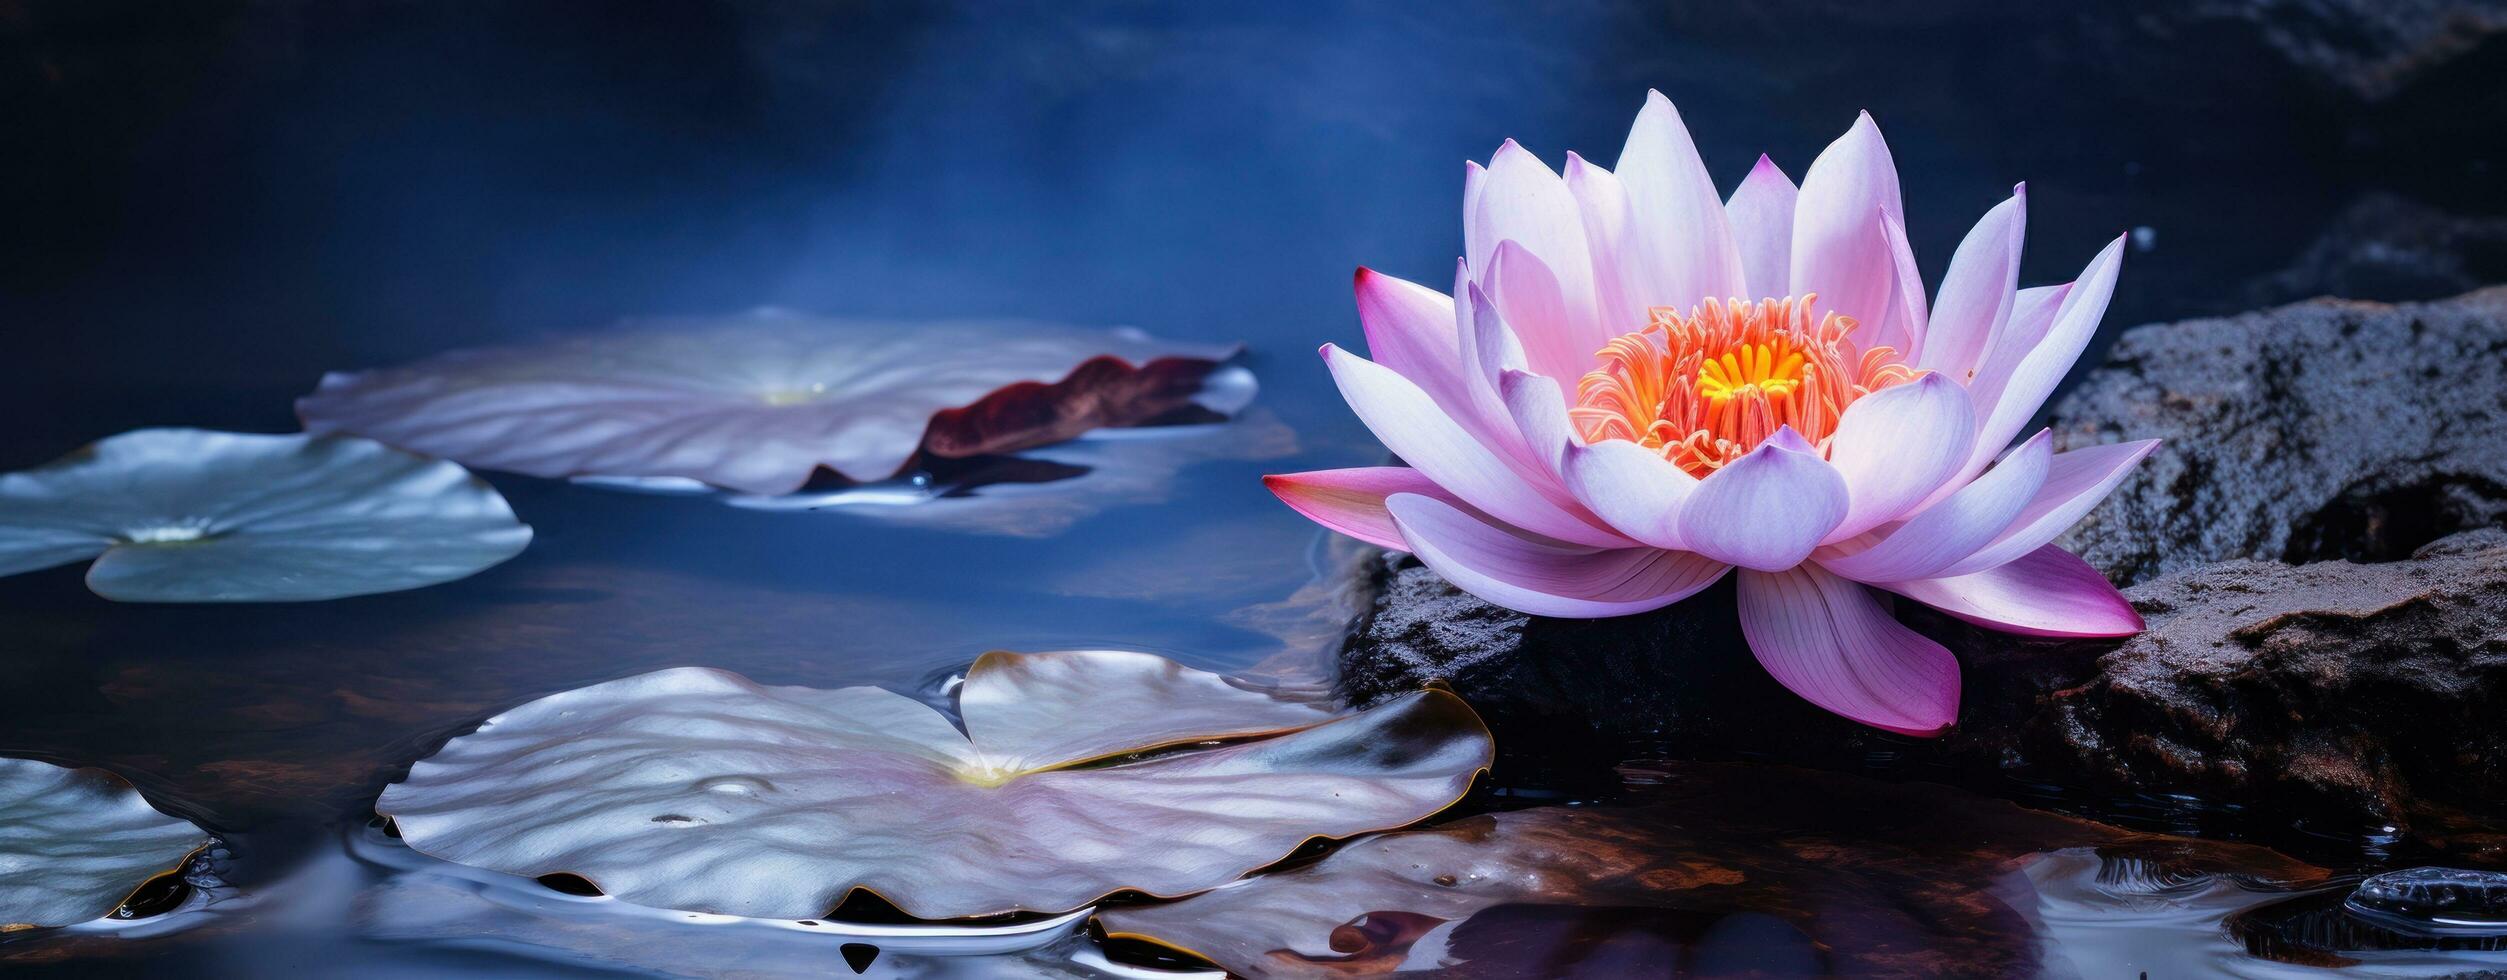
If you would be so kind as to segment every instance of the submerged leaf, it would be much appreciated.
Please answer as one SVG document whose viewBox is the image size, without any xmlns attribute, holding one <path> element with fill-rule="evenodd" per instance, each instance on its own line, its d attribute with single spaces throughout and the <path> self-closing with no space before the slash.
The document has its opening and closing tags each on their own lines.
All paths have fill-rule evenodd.
<svg viewBox="0 0 2507 980">
<path fill-rule="evenodd" d="M 682 478 L 749 493 L 782 494 L 801 488 L 823 467 L 856 484 L 897 477 L 919 453 L 955 458 L 1007 452 L 1063 440 L 1097 427 L 1141 423 L 1192 405 L 1211 369 L 1235 354 L 1234 348 L 1160 341 L 1141 333 L 1010 321 L 887 323 L 816 318 L 769 310 L 737 317 L 643 320 L 614 331 L 525 346 L 455 351 L 401 367 L 329 375 L 296 406 L 309 432 L 350 432 L 476 466 L 550 477 Z"/>
<path fill-rule="evenodd" d="M 425 459 L 365 439 L 230 433 L 188 429 L 144 429 L 110 437 L 46 466 L 0 476 L 0 574 L 17 574 L 95 557 L 86 581 L 97 594 L 120 601 L 197 602 L 317 600 L 417 588 L 465 577 L 515 556 L 532 538 L 497 492 L 453 463 Z"/>
<path fill-rule="evenodd" d="M 1423 691 L 1356 714 L 1336 714 L 1144 653 L 1088 651 L 1047 654 L 987 654 L 970 669 L 957 697 L 965 733 L 927 704 L 881 688 L 764 687 L 723 671 L 687 667 L 661 671 L 550 696 L 498 715 L 418 765 L 377 802 L 412 848 L 456 862 L 520 875 L 577 874 L 619 899 L 666 908 L 772 918 L 819 917 L 859 887 L 924 919 L 1072 909 L 1119 889 L 1170 897 L 1208 889 L 1281 858 L 1312 837 L 1340 837 L 1412 823 L 1454 802 L 1491 759 L 1491 740 L 1476 715 L 1448 692 Z"/>
<path fill-rule="evenodd" d="M 103 770 L 64 768 L 32 760 L 0 757 L 0 930 L 71 925 L 104 917 L 147 881 L 179 869 L 190 855 L 212 842 L 196 825 L 154 810 L 132 785 Z"/>
</svg>

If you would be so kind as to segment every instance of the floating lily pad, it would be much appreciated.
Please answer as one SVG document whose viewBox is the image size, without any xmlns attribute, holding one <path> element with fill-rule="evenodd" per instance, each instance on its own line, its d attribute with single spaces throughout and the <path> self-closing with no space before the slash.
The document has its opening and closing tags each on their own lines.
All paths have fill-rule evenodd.
<svg viewBox="0 0 2507 980">
<path fill-rule="evenodd" d="M 406 942 L 473 943 L 489 941 L 623 968 L 680 975 L 820 975 L 846 946 L 872 946 L 881 956 L 958 957 L 1018 954 L 1073 940 L 1091 909 L 982 923 L 882 923 L 822 918 L 799 920 L 758 919 L 650 908 L 604 896 L 564 893 L 534 880 L 452 864 L 421 855 L 373 830 L 349 837 L 351 855 L 388 875 L 356 899 L 356 918 L 366 938 Z"/>
<path fill-rule="evenodd" d="M 1491 740 L 1477 716 L 1448 692 L 1422 691 L 1356 714 L 1338 714 L 1141 653 L 1091 651 L 980 657 L 956 692 L 961 729 L 925 703 L 881 688 L 764 687 L 725 671 L 679 667 L 549 696 L 494 717 L 414 768 L 377 802 L 413 849 L 455 862 L 520 875 L 576 874 L 623 901 L 686 911 L 795 919 L 822 916 L 858 887 L 922 919 L 1071 910 L 1119 889 L 1172 897 L 1214 887 L 1281 858 L 1308 840 L 1403 826 L 1450 805 L 1491 760 Z"/>
<path fill-rule="evenodd" d="M 212 842 L 208 835 L 190 823 L 155 810 L 130 783 L 102 770 L 65 768 L 27 759 L 0 758 L 0 931 L 72 925 L 105 917 L 149 880 L 179 870 L 190 855 Z"/>
<path fill-rule="evenodd" d="M 853 483 L 875 482 L 903 475 L 918 454 L 955 458 L 1001 453 L 1060 441 L 1102 426 L 1138 424 L 1187 408 L 1203 395 L 1203 381 L 1235 348 L 1162 341 L 1128 329 L 1092 329 L 1013 321 L 878 322 L 816 318 L 769 310 L 736 317 L 653 320 L 535 345 L 456 351 L 395 368 L 329 375 L 296 405 L 308 431 L 353 433 L 475 466 L 549 477 L 681 478 L 758 495 L 797 491 L 823 468 Z"/>
<path fill-rule="evenodd" d="M 44 467 L 0 475 L 0 574 L 14 574 L 95 558 L 86 579 L 96 594 L 119 601 L 188 602 L 307 601 L 410 589 L 466 577 L 519 554 L 532 537 L 495 490 L 452 463 L 422 458 L 364 439 L 232 433 L 187 429 L 144 429 L 110 437 Z"/>
<path fill-rule="evenodd" d="M 1269 412 L 1259 411 L 1221 423 L 1095 430 L 1066 441 L 1007 455 L 943 463 L 905 478 L 772 495 L 725 492 L 686 478 L 577 477 L 575 482 L 607 488 L 675 496 L 700 496 L 747 510 L 839 514 L 889 524 L 980 534 L 1038 538 L 1060 534 L 1079 522 L 1111 509 L 1165 502 L 1183 469 L 1212 461 L 1273 459 L 1293 455 L 1298 449 L 1297 435 Z"/>
</svg>

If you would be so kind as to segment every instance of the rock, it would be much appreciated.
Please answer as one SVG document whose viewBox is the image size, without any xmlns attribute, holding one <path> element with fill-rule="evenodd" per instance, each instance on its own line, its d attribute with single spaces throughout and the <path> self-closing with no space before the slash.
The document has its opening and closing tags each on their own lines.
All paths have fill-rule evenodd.
<svg viewBox="0 0 2507 980">
<path fill-rule="evenodd" d="M 2406 561 L 2375 564 L 2233 561 L 2173 574 L 2127 591 L 2150 628 L 2100 657 L 2087 681 L 2045 698 L 2021 731 L 2006 733 L 2032 755 L 2032 766 L 2149 790 L 2191 790 L 2219 799 L 2341 815 L 2423 834 L 2445 834 L 2507 818 L 2507 727 L 2499 724 L 2498 705 L 2507 695 L 2507 531 L 2488 529 L 2444 539 Z"/>
<path fill-rule="evenodd" d="M 1447 683 L 1473 704 L 1498 734 L 1500 782 L 1574 794 L 1630 754 L 1652 752 L 1678 758 L 1751 759 L 1951 781 L 1992 792 L 2018 791 L 2014 777 L 2090 795 L 2183 794 L 2265 815 L 2278 824 L 2245 828 L 2263 838 L 2304 836 L 2286 821 L 2297 813 L 2340 834 L 2400 835 L 2468 860 L 2507 861 L 2507 733 L 2495 706 L 2507 699 L 2507 530 L 2485 529 L 2436 541 L 2407 560 L 2387 563 L 2230 561 L 2178 572 L 2126 591 L 2150 624 L 2147 633 L 2124 641 L 2036 641 L 1971 627 L 1901 602 L 1900 617 L 1950 646 L 1964 663 L 1961 725 L 1942 739 L 1914 739 L 1862 727 L 1817 709 L 1774 684 L 1750 657 L 1735 628 L 1728 584 L 1656 613 L 1610 620 L 1554 620 L 1509 612 L 1460 593 L 1411 559 L 1389 554 L 1377 565 L 1375 599 L 1342 653 L 1342 692 L 1363 704 L 1429 683 Z"/>
<path fill-rule="evenodd" d="M 1611 765 L 1636 753 L 1711 760 L 1749 759 L 1860 772 L 1946 778 L 1953 766 L 1988 784 L 2025 760 L 2016 733 L 2044 697 L 2087 680 L 2098 650 L 2078 644 L 2030 640 L 1971 628 L 1903 601 L 1899 612 L 1948 641 L 1967 663 L 1961 727 L 1942 739 L 1913 738 L 1858 725 L 1810 704 L 1773 681 L 1750 653 L 1739 631 L 1730 579 L 1672 606 L 1648 614 L 1600 620 L 1551 619 L 1512 612 L 1463 593 L 1405 554 L 1387 552 L 1368 570 L 1371 599 L 1341 651 L 1338 685 L 1343 696 L 1362 706 L 1436 682 L 1450 686 L 1480 712 L 1498 738 L 1500 782 L 1572 794 L 1615 780 Z"/>
<path fill-rule="evenodd" d="M 1362 706 L 1435 682 L 1449 685 L 1471 703 L 1497 733 L 1505 779 L 1558 785 L 1615 779 L 1608 768 L 1639 746 L 1672 745 L 1686 757 L 1726 758 L 1742 750 L 1763 754 L 1790 746 L 1812 759 L 1843 745 L 1851 750 L 1898 737 L 1852 724 L 1809 705 L 1780 687 L 1754 662 L 1740 636 L 1729 579 L 1662 611 L 1614 619 L 1580 620 L 1534 617 L 1497 607 L 1460 591 L 1407 555 L 1387 553 L 1372 567 L 1372 600 L 1341 652 L 1340 693 Z"/>
<path fill-rule="evenodd" d="M 2428 934 L 2490 937 L 2507 936 L 2507 873 L 2436 867 L 2420 867 L 2373 876 L 2359 885 L 2346 902 L 2349 910 L 2384 926 Z"/>
<path fill-rule="evenodd" d="M 2370 104 L 2389 100 L 2420 79 L 2447 68 L 2507 31 L 2507 8 L 2489 0 L 2200 0 L 2168 5 L 2139 20 L 2154 41 L 2165 42 L 2190 31 L 2233 27 L 2250 32 L 2266 46 L 2306 74 Z"/>
<path fill-rule="evenodd" d="M 2507 513 L 2507 288 L 2492 288 L 2439 302 L 2395 305 L 2321 299 L 2233 317 L 2142 326 L 2123 333 L 2103 366 L 2089 373 L 2054 409 L 2057 448 L 2156 437 L 2168 443 L 2060 542 L 2122 584 L 2205 563 L 2242 558 L 2301 563 L 2320 559 L 2391 560 L 2452 532 L 2497 524 Z"/>
<path fill-rule="evenodd" d="M 2485 283 L 2507 281 L 2507 217 L 2453 214 L 2394 193 L 2375 190 L 2363 195 L 2329 219 L 2322 231 L 2284 270 L 2248 282 L 2241 310 L 2323 296 L 2399 301 L 2431 300 L 2468 292 Z"/>
</svg>

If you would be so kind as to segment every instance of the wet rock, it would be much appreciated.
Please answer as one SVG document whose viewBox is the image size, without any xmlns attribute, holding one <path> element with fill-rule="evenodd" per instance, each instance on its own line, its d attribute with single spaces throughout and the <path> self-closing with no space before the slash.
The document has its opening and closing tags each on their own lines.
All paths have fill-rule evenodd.
<svg viewBox="0 0 2507 980">
<path fill-rule="evenodd" d="M 2363 882 L 2346 901 L 2346 910 L 2390 928 L 2426 934 L 2480 937 L 2507 937 L 2507 873 L 2438 867 L 2420 867 L 2378 875 Z"/>
<path fill-rule="evenodd" d="M 2507 281 L 2507 217 L 2455 214 L 2394 193 L 2378 191 L 2365 194 L 2328 220 L 2322 232 L 2283 269 L 2248 283 L 2242 308 L 2255 308 L 2322 296 L 2398 301 L 2430 300 L 2461 294 L 2487 283 Z"/>
<path fill-rule="evenodd" d="M 1908 740 L 1844 721 L 1802 701 L 1769 679 L 1748 652 L 1739 632 L 1730 580 L 1661 611 L 1613 619 L 1577 620 L 1528 616 L 1471 597 L 1406 555 L 1386 553 L 1371 568 L 1373 598 L 1341 652 L 1339 684 L 1345 698 L 1368 705 L 1433 682 L 1447 684 L 1469 701 L 1496 733 L 1506 780 L 1562 786 L 1614 778 L 1607 768 L 1637 748 L 1663 747 L 1693 757 L 1728 757 L 1740 752 L 1817 764 L 1824 758 Z"/>
<path fill-rule="evenodd" d="M 2173 570 L 2238 558 L 2304 562 L 2322 559 L 2391 560 L 2448 533 L 2501 523 L 2507 502 L 2507 288 L 2493 288 L 2438 302 L 2395 305 L 2322 299 L 2234 317 L 2151 325 L 2132 329 L 2054 410 L 2057 448 L 2154 437 L 2167 442 L 2061 542 L 2121 583 L 2140 582 Z"/>
<path fill-rule="evenodd" d="M 2507 726 L 2498 725 L 2497 705 L 2507 694 L 2507 531 L 2491 529 L 2446 538 L 2405 561 L 2374 564 L 2233 561 L 2177 573 L 2127 591 L 2150 628 L 2100 657 L 2087 681 L 2044 697 L 2021 732 L 2008 733 L 2036 767 L 2151 789 L 2187 789 L 2222 798 L 2340 815 L 2437 837 L 2507 818 Z M 2497 853 L 2496 837 L 2474 834 L 2460 842 L 2470 849 Z M 1992 669 L 1986 658 L 1970 657 L 1971 668 Z"/>
<path fill-rule="evenodd" d="M 2492 529 L 2446 538 L 2405 561 L 2375 564 L 2232 561 L 2178 573 L 2126 591 L 2151 628 L 2129 641 L 2035 641 L 1970 627 L 1901 602 L 1900 616 L 1953 648 L 1964 663 L 1961 725 L 1942 739 L 1913 739 L 1861 727 L 1808 705 L 1766 678 L 1737 636 L 1727 585 L 1657 613 L 1611 620 L 1555 620 L 1520 615 L 1469 598 L 1410 560 L 1389 555 L 1379 567 L 1375 602 L 1342 653 L 1342 691 L 1363 704 L 1430 682 L 1449 683 L 1481 712 L 1498 736 L 1503 780 L 1576 792 L 1596 770 L 1639 750 L 1690 758 L 1753 758 L 1835 769 L 1940 778 L 1996 792 L 2020 791 L 2012 776 L 2094 794 L 2183 793 L 2279 815 L 2284 825 L 2242 829 L 2265 836 L 2295 834 L 2284 818 L 2295 813 L 2342 833 L 2377 832 L 2485 861 L 2507 861 L 2507 727 L 2496 724 L 2495 705 L 2507 696 L 2507 531 Z"/>
</svg>

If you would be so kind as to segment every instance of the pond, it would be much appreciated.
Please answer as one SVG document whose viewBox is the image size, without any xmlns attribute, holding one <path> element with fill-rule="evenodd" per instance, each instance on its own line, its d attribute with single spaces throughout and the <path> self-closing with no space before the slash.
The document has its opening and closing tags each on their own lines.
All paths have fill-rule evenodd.
<svg viewBox="0 0 2507 980">
<path fill-rule="evenodd" d="M 1589 841 L 1590 877 L 1435 910 L 1314 877 L 1362 851 L 1314 844 L 1248 884 L 1169 906 L 1121 895 L 1095 928 L 1035 915 L 936 940 L 877 902 L 849 903 L 820 924 L 679 917 L 420 855 L 374 816 L 383 788 L 484 719 L 542 696 L 674 666 L 720 667 L 766 685 L 879 686 L 933 701 L 984 652 L 1120 649 L 1317 689 L 1354 614 L 1357 551 L 1278 503 L 1261 476 L 1383 461 L 1310 350 L 1327 341 L 1361 349 L 1347 278 L 1360 265 L 1439 287 L 1457 251 L 1462 165 L 1514 137 L 1555 166 L 1571 148 L 1608 160 L 1649 87 L 1673 97 L 1726 190 L 1765 151 L 1795 175 L 1865 108 L 1886 128 L 1903 180 L 1911 248 L 1936 272 L 1972 221 L 2026 179 L 2033 212 L 2022 283 L 2061 282 L 2118 232 L 2128 238 L 2122 282 L 2086 365 L 2126 326 L 2268 305 L 2348 284 L 2413 299 L 2485 273 L 2479 254 L 2416 277 L 2307 279 L 2344 210 L 2388 192 L 2468 215 L 2507 209 L 2491 167 L 2507 127 L 2422 140 L 2432 89 L 2366 95 L 2232 19 L 2161 32 L 2142 14 L 1782 3 L 1726 13 L 1607 2 L 1561 8 L 1151 5 L 416 4 L 229 1 L 156 17 L 141 4 L 31 4 L 0 13 L 13 114 L 0 311 L 18 346 L 0 367 L 0 471 L 34 467 L 97 439 L 149 425 L 296 432 L 293 403 L 324 374 L 657 315 L 726 315 L 765 306 L 906 322 L 977 316 L 1136 326 L 1183 342 L 1243 345 L 1260 393 L 1232 418 L 1156 430 L 1104 430 L 975 475 L 971 496 L 802 509 L 481 471 L 533 532 L 519 556 L 447 585 L 301 604 L 107 602 L 69 566 L 0 579 L 0 755 L 109 769 L 216 838 L 184 885 L 134 897 L 141 918 L 0 935 L 0 966 L 32 975 L 1162 975 L 1229 968 L 1366 972 L 1443 948 L 1487 975 L 2321 975 L 2323 897 L 2410 861 L 2414 842 L 2344 829 L 2310 837 L 2217 802 L 2018 785 L 1980 796 L 1884 761 L 1841 775 L 1612 744 L 1612 758 L 1560 760 L 1499 745 L 1495 768 L 1413 845 L 1472 844 L 1450 860 L 1499 875 L 1535 860 L 1517 842 L 1546 832 Z M 2391 975 L 2507 969 L 2507 954 L 2463 943 L 2346 954 Z M 2472 91 L 2499 81 L 2495 41 L 2426 82 Z"/>
</svg>

